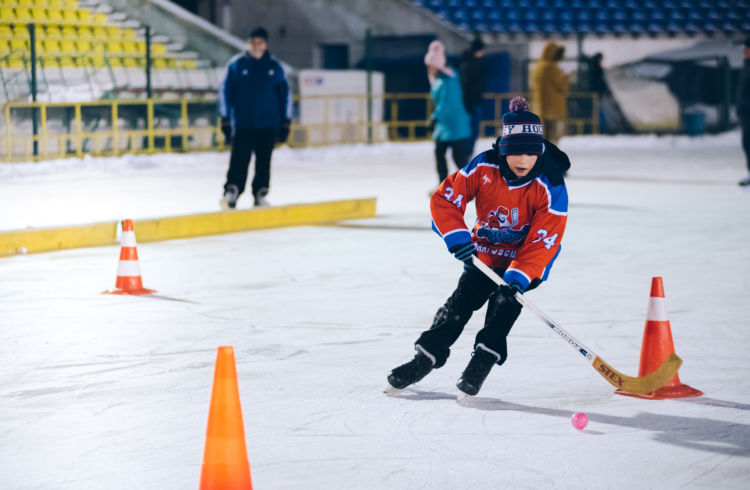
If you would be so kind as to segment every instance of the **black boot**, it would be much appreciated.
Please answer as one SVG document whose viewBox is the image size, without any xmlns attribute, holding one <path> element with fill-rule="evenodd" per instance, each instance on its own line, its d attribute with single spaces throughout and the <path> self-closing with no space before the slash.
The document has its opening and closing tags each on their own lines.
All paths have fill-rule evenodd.
<svg viewBox="0 0 750 490">
<path fill-rule="evenodd" d="M 432 370 L 434 365 L 432 360 L 420 350 L 418 349 L 416 355 L 412 360 L 393 369 L 387 378 L 390 385 L 397 389 L 402 389 L 421 380 Z"/>
<path fill-rule="evenodd" d="M 478 346 L 472 354 L 472 357 L 457 383 L 459 390 L 468 395 L 473 396 L 478 393 L 483 383 L 493 366 L 499 360 L 496 355 Z"/>
</svg>

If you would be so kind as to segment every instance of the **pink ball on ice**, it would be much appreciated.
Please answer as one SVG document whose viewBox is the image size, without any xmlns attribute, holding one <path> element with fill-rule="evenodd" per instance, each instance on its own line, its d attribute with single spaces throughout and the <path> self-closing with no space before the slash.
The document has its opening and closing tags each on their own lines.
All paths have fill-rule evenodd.
<svg viewBox="0 0 750 490">
<path fill-rule="evenodd" d="M 588 418 L 586 414 L 581 412 L 573 414 L 571 418 L 571 422 L 574 428 L 578 430 L 582 430 L 587 426 L 588 422 Z"/>
</svg>

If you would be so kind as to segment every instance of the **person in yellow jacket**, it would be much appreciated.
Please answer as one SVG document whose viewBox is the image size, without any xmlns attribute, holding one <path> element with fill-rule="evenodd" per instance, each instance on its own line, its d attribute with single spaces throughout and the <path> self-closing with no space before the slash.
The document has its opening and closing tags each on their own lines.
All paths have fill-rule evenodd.
<svg viewBox="0 0 750 490">
<path fill-rule="evenodd" d="M 564 57 L 565 48 L 549 41 L 544 47 L 541 57 L 531 75 L 532 101 L 532 107 L 542 120 L 546 138 L 556 145 L 564 133 L 567 116 L 567 104 L 566 100 L 569 89 L 569 78 L 557 64 Z"/>
</svg>

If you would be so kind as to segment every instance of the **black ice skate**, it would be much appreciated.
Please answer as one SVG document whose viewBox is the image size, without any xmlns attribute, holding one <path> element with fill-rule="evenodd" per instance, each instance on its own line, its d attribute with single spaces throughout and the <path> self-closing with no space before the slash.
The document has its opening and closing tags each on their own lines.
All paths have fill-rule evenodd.
<svg viewBox="0 0 750 490">
<path fill-rule="evenodd" d="M 479 346 L 477 346 L 466 368 L 462 374 L 456 385 L 463 394 L 471 396 L 475 396 L 479 391 L 484 381 L 495 363 L 499 360 L 499 356 L 494 353 Z"/>
<path fill-rule="evenodd" d="M 236 206 L 236 202 L 238 198 L 239 192 L 238 188 L 235 184 L 230 184 L 226 186 L 225 191 L 221 200 L 220 199 L 220 204 L 223 210 L 234 209 Z"/>
<path fill-rule="evenodd" d="M 266 199 L 266 195 L 268 194 L 268 188 L 261 188 L 254 196 L 254 207 L 268 207 L 269 205 Z"/>
<path fill-rule="evenodd" d="M 418 348 L 415 356 L 412 360 L 393 369 L 387 378 L 390 386 L 386 388 L 385 393 L 391 393 L 404 388 L 421 380 L 433 369 L 434 364 L 432 359 L 422 350 Z"/>
</svg>

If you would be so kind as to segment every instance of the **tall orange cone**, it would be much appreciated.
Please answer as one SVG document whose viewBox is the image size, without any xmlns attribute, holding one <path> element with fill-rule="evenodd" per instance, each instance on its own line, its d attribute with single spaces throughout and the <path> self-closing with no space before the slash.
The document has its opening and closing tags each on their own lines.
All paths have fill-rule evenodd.
<svg viewBox="0 0 750 490">
<path fill-rule="evenodd" d="M 662 277 L 652 277 L 650 296 L 646 322 L 644 331 L 638 376 L 644 376 L 656 370 L 667 358 L 670 354 L 675 353 L 670 323 L 668 319 Z M 680 382 L 679 376 L 676 372 L 672 379 L 662 387 L 653 392 L 645 394 L 632 394 L 618 389 L 614 393 L 648 399 L 659 399 L 701 396 L 702 392 Z"/>
<path fill-rule="evenodd" d="M 229 346 L 222 346 L 218 348 L 207 430 L 200 484 L 200 490 L 227 490 L 252 489 L 249 462 L 248 462 L 233 348 Z"/>
<path fill-rule="evenodd" d="M 143 288 L 138 259 L 135 234 L 132 220 L 127 219 L 122 222 L 121 247 L 115 290 L 104 291 L 105 294 L 127 294 L 136 295 L 149 294 L 157 291 L 148 289 Z"/>
</svg>

